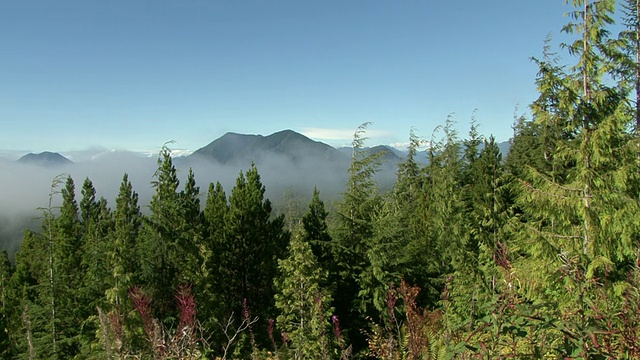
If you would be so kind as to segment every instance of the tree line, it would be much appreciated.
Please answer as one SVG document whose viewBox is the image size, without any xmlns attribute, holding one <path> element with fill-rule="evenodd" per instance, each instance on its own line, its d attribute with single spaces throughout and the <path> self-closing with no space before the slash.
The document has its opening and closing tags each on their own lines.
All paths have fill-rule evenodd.
<svg viewBox="0 0 640 360">
<path fill-rule="evenodd" d="M 511 358 L 587 359 L 640 357 L 640 149 L 639 72 L 640 40 L 639 1 L 623 1 L 625 31 L 612 36 L 616 1 L 574 0 L 570 23 L 563 29 L 576 39 L 565 46 L 576 64 L 565 66 L 547 41 L 542 58 L 536 60 L 538 97 L 531 105 L 532 118 L 517 117 L 509 153 L 504 159 L 493 137 L 482 136 L 475 121 L 464 139 L 456 133 L 453 118 L 437 129 L 429 143 L 427 165 L 415 161 L 423 141 L 411 131 L 408 157 L 399 165 L 396 183 L 391 191 L 380 192 L 374 180 L 381 158 L 365 149 L 367 123 L 355 130 L 348 183 L 339 201 L 329 208 L 315 189 L 304 214 L 275 215 L 255 165 L 242 172 L 228 195 L 220 183 L 211 183 L 202 194 L 191 170 L 181 187 L 168 147 L 160 151 L 148 213 L 141 213 L 137 194 L 125 173 L 113 209 L 97 194 L 90 179 L 84 179 L 78 198 L 72 177 L 55 178 L 39 231 L 26 231 L 14 264 L 4 252 L 0 260 L 0 350 L 2 358 L 116 358 L 390 359 Z"/>
</svg>

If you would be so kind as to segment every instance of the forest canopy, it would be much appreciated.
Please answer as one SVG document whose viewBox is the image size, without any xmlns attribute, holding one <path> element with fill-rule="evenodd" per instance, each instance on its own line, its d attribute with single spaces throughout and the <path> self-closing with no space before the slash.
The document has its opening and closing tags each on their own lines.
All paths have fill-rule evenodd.
<svg viewBox="0 0 640 360">
<path fill-rule="evenodd" d="M 394 188 L 382 192 L 374 179 L 383 159 L 366 148 L 367 122 L 355 130 L 347 184 L 337 203 L 325 204 L 318 188 L 306 196 L 311 199 L 300 212 L 295 205 L 281 215 L 275 212 L 256 166 L 248 163 L 230 190 L 213 181 L 202 191 L 191 169 L 181 184 L 169 147 L 159 153 L 148 212 L 141 212 L 138 195 L 125 173 L 115 201 L 99 198 L 89 177 L 76 190 L 76 179 L 62 175 L 53 180 L 47 206 L 41 209 L 41 225 L 37 231 L 26 231 L 13 264 L 5 250 L 0 258 L 0 357 L 5 358 L 155 358 L 345 359 L 350 358 L 408 359 L 533 358 L 564 359 L 640 358 L 640 141 L 640 111 L 637 106 L 640 95 L 640 1 L 622 1 L 624 31 L 614 35 L 615 0 L 575 0 L 565 32 L 575 40 L 563 46 L 573 63 L 567 66 L 547 41 L 542 58 L 533 59 L 539 70 L 535 80 L 539 96 L 530 106 L 531 118 L 517 117 L 508 155 L 504 157 L 492 136 L 484 136 L 473 120 L 467 136 L 461 139 L 451 118 L 435 131 L 427 149 L 428 163 L 415 159 L 424 141 L 411 130 L 408 155 L 398 167 Z"/>
</svg>

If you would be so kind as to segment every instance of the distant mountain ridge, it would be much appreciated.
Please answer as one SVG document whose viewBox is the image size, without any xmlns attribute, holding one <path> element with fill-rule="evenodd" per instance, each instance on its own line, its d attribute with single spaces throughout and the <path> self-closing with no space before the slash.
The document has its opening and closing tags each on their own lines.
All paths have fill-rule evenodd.
<svg viewBox="0 0 640 360">
<path fill-rule="evenodd" d="M 15 161 L 18 163 L 30 165 L 40 166 L 47 167 L 56 167 L 73 164 L 73 162 L 62 155 L 58 153 L 46 151 L 41 153 L 30 153 L 23 156 Z"/>
<path fill-rule="evenodd" d="M 193 152 L 188 158 L 213 161 L 222 164 L 227 164 L 239 161 L 244 162 L 248 161 L 259 163 L 270 155 L 278 155 L 287 158 L 296 163 L 312 158 L 322 161 L 331 162 L 339 162 L 348 161 L 348 157 L 344 156 L 340 151 L 324 143 L 313 140 L 292 130 L 285 130 L 266 136 L 241 134 L 229 132 L 204 147 Z"/>
<path fill-rule="evenodd" d="M 231 132 L 227 133 L 203 147 L 186 155 L 182 153 L 174 154 L 178 163 L 186 165 L 200 161 L 211 162 L 223 165 L 241 165 L 244 169 L 252 162 L 258 165 L 271 165 L 274 158 L 291 165 L 299 165 L 304 162 L 315 162 L 316 166 L 331 164 L 333 168 L 348 168 L 353 150 L 349 147 L 335 148 L 325 143 L 313 140 L 304 135 L 291 130 L 284 130 L 266 136 Z M 41 153 L 29 153 L 16 160 L 17 163 L 43 167 L 55 167 L 76 164 L 68 158 L 56 152 L 45 151 Z M 382 153 L 380 158 L 384 167 L 393 168 L 406 159 L 407 151 L 386 145 L 378 145 L 364 149 L 370 153 Z M 116 155 L 128 154 L 150 156 L 149 154 L 124 151 L 109 151 L 105 150 L 94 154 L 81 163 L 88 161 L 103 160 L 104 157 L 112 158 Z M 424 150 L 416 153 L 416 161 L 425 164 L 429 162 L 428 151 Z M 505 159 L 510 147 L 510 141 L 497 143 Z M 479 151 L 485 146 L 481 142 Z"/>
</svg>

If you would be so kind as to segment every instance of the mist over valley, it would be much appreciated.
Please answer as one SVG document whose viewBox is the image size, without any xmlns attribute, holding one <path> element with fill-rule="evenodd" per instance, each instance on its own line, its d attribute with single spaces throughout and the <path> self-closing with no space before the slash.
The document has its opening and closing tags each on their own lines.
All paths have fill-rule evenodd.
<svg viewBox="0 0 640 360">
<path fill-rule="evenodd" d="M 352 148 L 334 148 L 324 143 L 312 140 L 301 134 L 290 130 L 285 130 L 267 136 L 229 133 L 192 152 L 179 151 L 171 152 L 182 186 L 191 167 L 200 190 L 201 206 L 205 201 L 209 184 L 219 182 L 229 194 L 240 172 L 245 172 L 254 163 L 266 188 L 266 197 L 272 201 L 276 212 L 286 212 L 293 198 L 300 203 L 302 211 L 316 186 L 329 206 L 343 192 L 351 159 Z M 129 151 L 114 151 L 103 148 L 85 150 L 66 153 L 48 152 L 37 154 L 27 154 L 14 160 L 0 157 L 0 171 L 3 175 L 0 184 L 0 247 L 12 253 L 18 250 L 24 229 L 40 230 L 42 208 L 48 207 L 49 195 L 53 194 L 52 207 L 59 206 L 61 199 L 57 189 L 52 189 L 52 181 L 56 176 L 67 174 L 74 179 L 77 202 L 81 199 L 80 189 L 85 178 L 90 178 L 96 190 L 96 197 L 104 197 L 112 209 L 125 172 L 140 197 L 141 209 L 144 213 L 154 191 L 152 183 L 157 166 L 158 154 Z M 390 146 L 380 145 L 369 148 L 370 153 L 382 152 L 380 171 L 375 175 L 381 190 L 390 189 L 395 180 L 397 168 L 405 153 Z"/>
</svg>

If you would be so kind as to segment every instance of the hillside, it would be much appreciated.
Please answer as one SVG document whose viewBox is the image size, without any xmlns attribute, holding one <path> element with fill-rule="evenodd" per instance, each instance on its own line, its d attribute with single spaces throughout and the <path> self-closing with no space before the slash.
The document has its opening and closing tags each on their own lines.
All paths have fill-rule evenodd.
<svg viewBox="0 0 640 360">
<path fill-rule="evenodd" d="M 39 154 L 31 153 L 27 154 L 16 160 L 17 163 L 40 166 L 49 167 L 56 167 L 73 164 L 74 163 L 62 155 L 58 153 L 45 151 L 46 152 L 38 153 Z"/>
<path fill-rule="evenodd" d="M 189 158 L 193 159 L 213 161 L 222 164 L 227 164 L 240 162 L 247 163 L 253 162 L 259 165 L 273 155 L 283 156 L 296 164 L 314 159 L 324 162 L 345 162 L 349 159 L 332 147 L 324 143 L 312 140 L 303 135 L 291 130 L 284 130 L 267 136 L 239 134 L 230 132 L 215 140 L 206 146 L 195 151 Z"/>
</svg>

